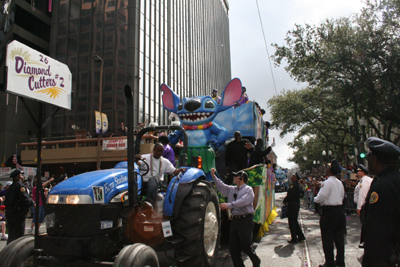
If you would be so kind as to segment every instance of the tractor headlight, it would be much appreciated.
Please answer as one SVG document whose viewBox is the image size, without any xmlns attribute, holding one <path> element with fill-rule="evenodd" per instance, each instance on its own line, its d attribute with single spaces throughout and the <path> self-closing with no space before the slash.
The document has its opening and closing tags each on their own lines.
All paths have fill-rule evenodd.
<svg viewBox="0 0 400 267">
<path fill-rule="evenodd" d="M 68 204 L 78 204 L 80 199 L 78 195 L 69 195 L 68 197 L 67 195 L 66 202 Z"/>
<path fill-rule="evenodd" d="M 110 203 L 119 203 L 127 201 L 128 197 L 128 191 L 126 190 L 127 191 L 123 191 L 113 197 L 110 201 Z"/>
<path fill-rule="evenodd" d="M 58 204 L 59 198 L 59 196 L 57 195 L 49 195 L 47 201 L 49 204 Z"/>
<path fill-rule="evenodd" d="M 93 200 L 91 196 L 89 195 L 49 195 L 47 199 L 47 203 L 50 204 L 93 204 Z"/>
</svg>

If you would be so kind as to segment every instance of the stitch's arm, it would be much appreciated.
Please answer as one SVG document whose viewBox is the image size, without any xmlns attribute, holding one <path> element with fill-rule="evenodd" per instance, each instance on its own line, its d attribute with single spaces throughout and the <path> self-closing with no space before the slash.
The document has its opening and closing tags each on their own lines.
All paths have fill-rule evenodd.
<svg viewBox="0 0 400 267">
<path fill-rule="evenodd" d="M 178 130 L 174 132 L 170 134 L 169 134 L 168 138 L 171 144 L 176 145 L 174 144 L 178 143 L 179 139 L 182 139 L 183 137 L 183 132 L 179 130 Z"/>
<path fill-rule="evenodd" d="M 211 133 L 216 136 L 216 139 L 209 140 L 209 142 L 211 142 L 213 146 L 218 147 L 222 145 L 226 141 L 227 135 L 227 130 L 224 128 L 215 123 L 210 127 L 210 129 Z"/>
</svg>

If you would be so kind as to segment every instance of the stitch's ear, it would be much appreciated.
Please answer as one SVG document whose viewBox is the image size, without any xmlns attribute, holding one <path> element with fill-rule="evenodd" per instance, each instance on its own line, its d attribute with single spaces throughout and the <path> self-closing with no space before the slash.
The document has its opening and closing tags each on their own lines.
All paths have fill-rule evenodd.
<svg viewBox="0 0 400 267">
<path fill-rule="evenodd" d="M 241 82 L 239 78 L 234 78 L 228 83 L 223 92 L 221 95 L 223 110 L 224 110 L 232 106 L 238 101 L 239 101 L 242 95 L 242 86 Z"/>
<path fill-rule="evenodd" d="M 163 92 L 162 97 L 163 105 L 166 110 L 176 113 L 177 111 L 177 107 L 180 101 L 179 97 L 165 84 L 163 84 L 160 86 L 160 90 Z"/>
</svg>

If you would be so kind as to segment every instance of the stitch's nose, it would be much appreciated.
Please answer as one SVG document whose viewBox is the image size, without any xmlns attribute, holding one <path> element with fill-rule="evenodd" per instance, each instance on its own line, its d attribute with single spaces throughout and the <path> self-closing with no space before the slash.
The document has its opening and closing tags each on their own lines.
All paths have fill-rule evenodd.
<svg viewBox="0 0 400 267">
<path fill-rule="evenodd" d="M 195 99 L 192 99 L 188 100 L 185 104 L 185 109 L 190 112 L 192 112 L 196 110 L 201 107 L 201 103 L 200 100 Z"/>
</svg>

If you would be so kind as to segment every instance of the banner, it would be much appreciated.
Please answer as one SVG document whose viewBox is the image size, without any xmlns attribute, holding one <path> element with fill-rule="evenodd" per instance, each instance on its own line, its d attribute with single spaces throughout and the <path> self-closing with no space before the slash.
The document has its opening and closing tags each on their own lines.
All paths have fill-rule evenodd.
<svg viewBox="0 0 400 267">
<path fill-rule="evenodd" d="M 70 110 L 71 106 L 72 76 L 68 66 L 19 42 L 14 39 L 7 47 L 6 63 L 7 69 L 7 75 L 6 92 L 47 103 Z"/>
<path fill-rule="evenodd" d="M 0 174 L 1 176 L 5 175 L 9 175 L 11 171 L 11 167 L 0 167 Z"/>
<path fill-rule="evenodd" d="M 107 115 L 105 113 L 101 113 L 102 123 L 102 133 L 103 135 L 106 131 L 107 133 L 108 127 L 108 122 Z"/>
<path fill-rule="evenodd" d="M 127 139 L 119 139 L 117 140 L 103 140 L 103 146 L 102 150 L 104 151 L 117 150 L 123 150 L 127 149 Z"/>
<path fill-rule="evenodd" d="M 101 116 L 100 112 L 96 111 L 95 112 L 96 128 L 96 134 L 99 135 L 101 134 L 102 126 L 101 120 Z"/>
</svg>

